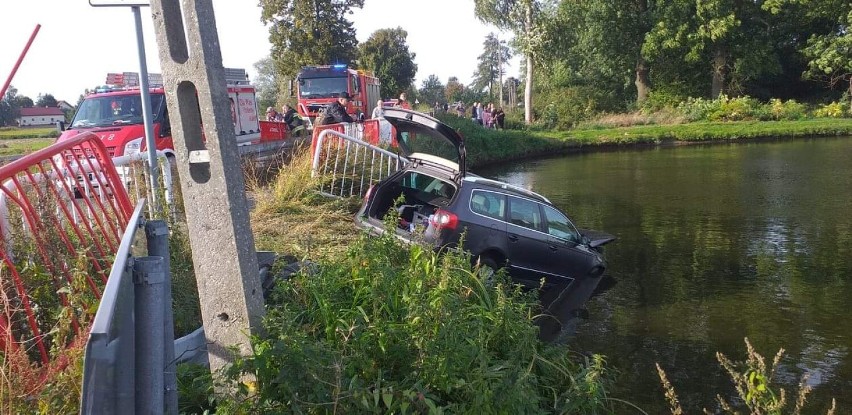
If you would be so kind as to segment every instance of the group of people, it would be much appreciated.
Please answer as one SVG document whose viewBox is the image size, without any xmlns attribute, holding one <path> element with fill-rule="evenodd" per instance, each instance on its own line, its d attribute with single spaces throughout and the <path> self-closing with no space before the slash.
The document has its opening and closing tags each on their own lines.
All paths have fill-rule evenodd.
<svg viewBox="0 0 852 415">
<path fill-rule="evenodd" d="M 351 96 L 345 91 L 338 94 L 337 100 L 327 106 L 316 119 L 315 125 L 325 125 L 345 122 L 350 123 L 355 121 L 348 113 L 347 109 Z M 505 114 L 501 108 L 495 107 L 493 103 L 486 104 L 475 102 L 471 107 L 471 120 L 487 128 L 504 129 Z M 285 103 L 280 114 L 272 106 L 267 109 L 267 121 L 285 122 L 292 130 L 304 123 L 294 108 Z M 371 115 L 372 119 L 378 119 L 384 116 L 385 103 L 379 99 Z M 394 103 L 392 107 L 411 109 L 405 93 L 401 93 L 398 100 Z M 466 116 L 466 112 L 462 104 L 458 103 L 454 108 L 460 117 Z M 441 110 L 445 112 L 449 110 L 448 104 L 442 105 L 435 103 L 436 112 Z"/>
<path fill-rule="evenodd" d="M 505 113 L 501 107 L 496 107 L 493 103 L 485 104 L 477 102 L 474 102 L 471 108 L 470 114 L 471 120 L 487 128 L 504 129 Z M 464 117 L 466 113 L 460 102 L 456 108 L 456 109 L 460 117 Z"/>
<path fill-rule="evenodd" d="M 303 121 L 294 108 L 288 104 L 284 104 L 280 113 L 275 111 L 274 107 L 268 107 L 266 113 L 266 120 L 274 122 L 282 122 L 287 124 L 289 130 L 292 131 L 303 125 Z"/>
</svg>

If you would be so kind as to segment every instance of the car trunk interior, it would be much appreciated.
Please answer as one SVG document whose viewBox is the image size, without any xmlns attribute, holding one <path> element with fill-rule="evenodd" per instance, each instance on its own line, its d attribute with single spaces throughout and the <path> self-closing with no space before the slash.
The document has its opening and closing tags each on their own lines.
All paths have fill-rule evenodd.
<svg viewBox="0 0 852 415">
<path fill-rule="evenodd" d="M 395 207 L 399 213 L 400 218 L 398 228 L 414 231 L 415 226 L 426 226 L 429 218 L 437 209 L 448 206 L 456 194 L 456 186 L 450 181 L 437 178 L 415 171 L 409 171 L 393 181 L 386 182 L 380 187 L 376 188 L 367 214 L 371 219 L 381 221 Z"/>
</svg>

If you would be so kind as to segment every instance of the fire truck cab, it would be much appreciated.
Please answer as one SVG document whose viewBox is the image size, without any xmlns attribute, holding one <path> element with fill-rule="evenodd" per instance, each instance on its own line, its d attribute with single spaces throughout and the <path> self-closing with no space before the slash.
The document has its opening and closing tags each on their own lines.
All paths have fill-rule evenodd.
<svg viewBox="0 0 852 415">
<path fill-rule="evenodd" d="M 304 66 L 297 75 L 297 87 L 298 113 L 312 122 L 322 108 L 335 101 L 340 92 L 348 92 L 351 97 L 347 110 L 347 112 L 357 120 L 360 114 L 369 117 L 381 96 L 379 79 L 366 71 L 352 69 L 345 65 L 325 65 L 323 66 Z"/>
<path fill-rule="evenodd" d="M 101 138 L 112 158 L 147 151 L 142 111 L 141 96 L 138 83 L 138 74 L 126 72 L 121 74 L 108 74 L 107 79 L 108 85 L 96 88 L 95 92 L 85 97 L 68 128 L 60 136 L 57 141 L 63 141 L 86 131 L 92 132 Z M 244 69 L 226 69 L 226 80 L 235 132 L 236 136 L 249 135 L 259 135 L 260 131 L 254 86 L 250 86 Z M 174 156 L 174 148 L 169 119 L 161 77 L 157 74 L 149 74 L 149 81 L 154 133 L 157 149 L 169 156 Z"/>
</svg>

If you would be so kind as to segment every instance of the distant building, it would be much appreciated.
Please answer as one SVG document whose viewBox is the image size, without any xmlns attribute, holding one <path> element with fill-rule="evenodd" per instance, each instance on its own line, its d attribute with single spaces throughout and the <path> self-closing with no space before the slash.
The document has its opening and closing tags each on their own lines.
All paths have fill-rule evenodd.
<svg viewBox="0 0 852 415">
<path fill-rule="evenodd" d="M 31 108 L 20 108 L 20 115 L 17 120 L 19 126 L 23 127 L 32 126 L 53 126 L 60 121 L 65 121 L 65 115 L 62 109 L 58 107 L 52 107 L 38 108 L 35 107 Z"/>
<path fill-rule="evenodd" d="M 57 106 L 62 110 L 64 111 L 73 110 L 74 106 L 67 102 L 68 101 L 61 100 L 57 102 Z"/>
</svg>

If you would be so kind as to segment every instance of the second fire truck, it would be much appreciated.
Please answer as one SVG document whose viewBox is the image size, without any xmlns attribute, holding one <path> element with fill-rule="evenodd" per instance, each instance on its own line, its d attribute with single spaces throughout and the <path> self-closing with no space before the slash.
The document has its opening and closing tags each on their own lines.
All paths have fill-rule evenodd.
<svg viewBox="0 0 852 415">
<path fill-rule="evenodd" d="M 369 118 L 378 101 L 381 97 L 379 80 L 369 72 L 350 68 L 346 65 L 324 65 L 322 66 L 305 66 L 299 72 L 297 77 L 296 90 L 298 105 L 298 112 L 302 117 L 309 118 L 312 122 L 320 110 L 336 100 L 339 93 L 346 92 L 352 97 L 346 111 L 357 120 L 362 113 L 365 118 Z"/>
</svg>

